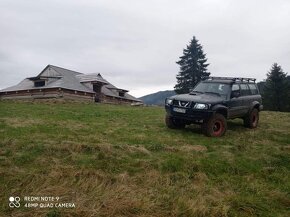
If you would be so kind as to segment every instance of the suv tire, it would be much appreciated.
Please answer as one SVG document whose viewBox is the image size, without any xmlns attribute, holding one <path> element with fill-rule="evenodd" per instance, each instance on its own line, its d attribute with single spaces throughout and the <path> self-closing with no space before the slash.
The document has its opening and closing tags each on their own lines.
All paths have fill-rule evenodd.
<svg viewBox="0 0 290 217">
<path fill-rule="evenodd" d="M 168 115 L 166 115 L 165 120 L 165 122 L 168 128 L 175 129 L 181 129 L 185 127 L 185 123 L 182 121 L 174 118 Z"/>
<path fill-rule="evenodd" d="M 255 107 L 244 119 L 244 126 L 253 129 L 251 128 L 256 128 L 258 126 L 259 116 L 259 112 Z"/>
<path fill-rule="evenodd" d="M 206 122 L 202 125 L 202 130 L 205 134 L 206 135 L 210 137 L 220 137 L 224 135 L 227 129 L 227 123 L 225 117 L 221 114 L 217 113 L 217 114 L 212 115 L 212 117 Z"/>
</svg>

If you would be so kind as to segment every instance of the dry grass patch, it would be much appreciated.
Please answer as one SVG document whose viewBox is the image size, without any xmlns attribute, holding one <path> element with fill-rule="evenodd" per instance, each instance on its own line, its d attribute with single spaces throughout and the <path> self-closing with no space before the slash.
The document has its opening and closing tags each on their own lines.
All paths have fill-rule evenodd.
<svg viewBox="0 0 290 217">
<path fill-rule="evenodd" d="M 188 152 L 186 153 L 191 152 L 206 152 L 208 150 L 206 146 L 200 145 L 190 145 L 174 146 L 170 146 L 166 145 L 165 147 L 164 145 L 164 150 L 170 152 Z"/>
<path fill-rule="evenodd" d="M 200 145 L 186 145 L 182 146 L 178 149 L 185 152 L 189 152 L 193 151 L 198 152 L 205 152 L 207 151 L 207 147 Z"/>
<path fill-rule="evenodd" d="M 89 126 L 80 122 L 76 121 L 68 120 L 64 120 L 66 121 L 61 121 L 57 122 L 57 125 L 63 128 L 69 129 L 75 131 L 83 129 L 86 130 L 84 129 L 89 129 Z"/>
<path fill-rule="evenodd" d="M 70 215 L 89 217 L 90 216 L 163 216 L 162 212 L 156 212 L 155 201 L 149 199 L 148 194 L 150 189 L 146 186 L 140 188 L 140 183 L 136 182 L 136 179 L 125 173 L 116 175 L 109 175 L 99 171 L 83 169 L 78 172 L 75 172 L 72 167 L 61 167 L 54 167 L 46 176 L 40 175 L 27 174 L 22 183 L 27 187 L 20 193 L 24 195 L 57 195 L 64 201 L 73 202 L 77 205 L 75 209 L 70 210 Z M 30 212 L 30 216 L 44 215 L 50 211 L 49 209 L 43 209 L 37 212 Z M 28 216 L 22 211 L 12 212 L 16 216 Z M 62 210 L 63 215 L 66 216 L 66 212 Z"/>
<path fill-rule="evenodd" d="M 283 146 L 282 145 L 281 150 L 288 152 L 290 152 L 290 145 L 285 145 L 287 146 Z"/>
<path fill-rule="evenodd" d="M 11 117 L 7 118 L 1 118 L 0 120 L 3 120 L 8 126 L 16 128 L 21 127 L 26 127 L 30 126 L 43 124 L 45 122 L 41 119 L 29 118 L 14 118 Z"/>
<path fill-rule="evenodd" d="M 129 152 L 130 153 L 139 153 L 149 155 L 151 154 L 151 152 L 143 146 L 139 145 L 135 146 L 129 145 L 122 145 L 121 147 L 125 150 Z"/>
</svg>

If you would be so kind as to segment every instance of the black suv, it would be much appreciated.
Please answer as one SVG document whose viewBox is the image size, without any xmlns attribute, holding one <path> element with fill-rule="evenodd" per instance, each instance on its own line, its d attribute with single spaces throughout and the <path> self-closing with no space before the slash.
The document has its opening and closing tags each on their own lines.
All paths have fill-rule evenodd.
<svg viewBox="0 0 290 217">
<path fill-rule="evenodd" d="M 261 96 L 254 79 L 250 78 L 240 78 L 218 77 L 209 77 L 209 78 L 197 84 L 193 90 L 188 94 L 177 95 L 170 97 L 165 100 L 165 108 L 167 113 L 165 119 L 166 125 L 170 128 L 183 128 L 187 125 L 194 123 L 202 125 L 202 131 L 208 136 L 216 137 L 223 136 L 227 129 L 227 124 L 226 119 L 243 118 L 245 127 L 253 128 L 257 127 L 259 119 L 259 113 L 263 108 Z"/>
</svg>

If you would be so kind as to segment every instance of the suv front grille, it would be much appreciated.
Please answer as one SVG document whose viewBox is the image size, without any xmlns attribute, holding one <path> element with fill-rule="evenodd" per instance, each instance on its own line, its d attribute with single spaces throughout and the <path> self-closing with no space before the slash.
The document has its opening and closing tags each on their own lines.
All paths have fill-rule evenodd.
<svg viewBox="0 0 290 217">
<path fill-rule="evenodd" d="M 176 106 L 185 108 L 189 108 L 191 104 L 191 102 L 189 101 L 173 100 L 173 105 Z"/>
</svg>

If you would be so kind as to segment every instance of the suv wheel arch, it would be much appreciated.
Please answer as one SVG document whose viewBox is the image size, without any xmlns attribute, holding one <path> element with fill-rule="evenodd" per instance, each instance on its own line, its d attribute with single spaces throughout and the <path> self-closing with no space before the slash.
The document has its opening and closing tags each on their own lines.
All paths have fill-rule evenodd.
<svg viewBox="0 0 290 217">
<path fill-rule="evenodd" d="M 217 105 L 213 107 L 212 110 L 214 110 L 215 115 L 216 114 L 220 114 L 224 116 L 226 120 L 228 117 L 228 108 L 224 106 L 220 105 Z"/>
<path fill-rule="evenodd" d="M 254 103 L 253 101 L 250 110 L 249 108 L 249 113 L 254 109 L 258 109 L 256 110 L 260 111 L 260 103 L 258 101 L 254 101 Z"/>
</svg>

